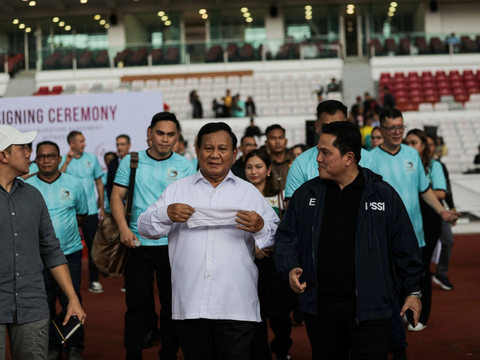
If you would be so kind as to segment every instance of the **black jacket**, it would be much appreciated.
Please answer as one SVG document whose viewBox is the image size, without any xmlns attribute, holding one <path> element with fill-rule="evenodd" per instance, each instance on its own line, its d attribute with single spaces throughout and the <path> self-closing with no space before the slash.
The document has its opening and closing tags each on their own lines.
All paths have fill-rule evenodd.
<svg viewBox="0 0 480 360">
<path fill-rule="evenodd" d="M 395 190 L 378 175 L 367 169 L 359 167 L 366 179 L 366 186 L 361 198 L 357 223 L 357 234 L 355 242 L 355 266 L 357 305 L 357 322 L 391 317 L 393 299 L 396 295 L 396 276 L 400 277 L 402 285 L 401 294 L 405 295 L 420 289 L 420 281 L 423 274 L 420 252 L 417 239 L 407 211 L 400 197 Z M 325 199 L 326 181 L 317 177 L 305 183 L 293 194 L 285 214 L 276 232 L 274 256 L 277 269 L 283 277 L 288 278 L 289 272 L 296 267 L 304 269 L 299 282 L 306 282 L 307 286 L 304 293 L 299 295 L 301 311 L 318 315 L 317 300 L 317 276 L 317 257 L 323 216 Z"/>
</svg>

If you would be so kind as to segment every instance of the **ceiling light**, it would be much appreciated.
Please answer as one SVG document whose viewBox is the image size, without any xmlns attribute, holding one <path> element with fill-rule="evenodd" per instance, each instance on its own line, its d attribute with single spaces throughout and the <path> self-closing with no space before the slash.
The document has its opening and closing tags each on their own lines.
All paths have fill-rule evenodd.
<svg viewBox="0 0 480 360">
<path fill-rule="evenodd" d="M 251 14 L 248 12 L 247 12 L 242 15 L 246 18 L 251 17 Z"/>
<path fill-rule="evenodd" d="M 248 8 L 246 7 L 242 7 L 240 11 L 243 13 L 248 12 Z"/>
<path fill-rule="evenodd" d="M 108 24 L 109 23 L 105 24 L 105 29 L 107 29 L 111 26 Z"/>
<path fill-rule="evenodd" d="M 394 13 L 392 12 L 388 12 L 388 16 L 393 17 L 394 15 Z"/>
<path fill-rule="evenodd" d="M 65 26 L 65 22 L 63 21 L 61 21 L 61 23 L 60 21 L 58 25 L 61 27 Z"/>
<path fill-rule="evenodd" d="M 392 7 L 397 7 L 398 5 L 398 3 L 396 2 L 391 2 L 390 5 Z"/>
<path fill-rule="evenodd" d="M 101 19 L 101 15 L 98 14 L 94 16 L 94 19 L 98 21 L 99 20 Z"/>
<path fill-rule="evenodd" d="M 390 7 L 389 10 L 389 12 L 395 12 L 396 10 L 396 8 L 394 7 Z"/>
<path fill-rule="evenodd" d="M 307 20 L 312 20 L 312 16 L 310 15 L 306 15 L 305 18 Z"/>
<path fill-rule="evenodd" d="M 14 23 L 15 25 L 19 23 L 19 20 L 18 19 L 14 19 L 13 21 L 13 25 Z"/>
<path fill-rule="evenodd" d="M 354 10 L 353 9 L 348 9 L 347 12 L 346 10 L 347 14 L 351 14 L 349 15 L 354 14 Z"/>
<path fill-rule="evenodd" d="M 25 24 L 20 24 L 19 27 L 19 29 L 24 29 L 25 28 Z"/>
<path fill-rule="evenodd" d="M 207 19 L 208 18 L 208 14 L 203 14 L 202 17 L 202 19 Z"/>
<path fill-rule="evenodd" d="M 202 15 L 207 13 L 207 10 L 205 9 L 200 9 L 199 11 L 199 15 L 200 13 Z"/>
<path fill-rule="evenodd" d="M 165 12 L 164 11 L 160 11 L 157 13 L 158 17 L 161 17 L 165 15 Z"/>
<path fill-rule="evenodd" d="M 306 5 L 305 8 L 305 10 L 310 11 L 312 10 L 312 6 L 308 5 Z"/>
<path fill-rule="evenodd" d="M 88 0 L 80 0 L 80 3 L 84 4 L 88 2 Z"/>
<path fill-rule="evenodd" d="M 161 19 L 163 21 L 167 21 L 168 20 L 168 16 L 162 16 Z"/>
<path fill-rule="evenodd" d="M 21 0 L 25 2 L 29 0 Z"/>
<path fill-rule="evenodd" d="M 305 15 L 311 15 L 314 13 L 311 11 L 305 11 Z"/>
<path fill-rule="evenodd" d="M 106 20 L 104 19 L 103 19 L 99 21 L 100 26 L 101 25 L 105 25 L 106 24 Z"/>
<path fill-rule="evenodd" d="M 54 17 L 52 20 L 52 22 L 56 23 L 59 22 L 59 17 Z"/>
<path fill-rule="evenodd" d="M 70 31 L 71 30 L 71 26 L 70 25 L 66 25 L 65 28 L 66 31 Z"/>
<path fill-rule="evenodd" d="M 30 6 L 32 7 L 36 5 L 36 2 L 34 1 L 30 1 L 29 3 L 29 7 Z"/>
<path fill-rule="evenodd" d="M 247 17 L 246 20 L 246 22 L 251 23 L 253 20 L 253 18 L 251 17 Z"/>
<path fill-rule="evenodd" d="M 166 20 L 168 21 L 165 21 L 164 25 L 165 23 L 165 26 L 170 26 L 171 25 L 171 21 L 170 20 Z"/>
<path fill-rule="evenodd" d="M 28 26 L 25 30 L 26 33 L 30 33 L 32 29 L 29 27 Z"/>
<path fill-rule="evenodd" d="M 347 9 L 353 9 L 356 7 L 352 4 L 348 4 L 350 5 L 347 5 Z"/>
</svg>

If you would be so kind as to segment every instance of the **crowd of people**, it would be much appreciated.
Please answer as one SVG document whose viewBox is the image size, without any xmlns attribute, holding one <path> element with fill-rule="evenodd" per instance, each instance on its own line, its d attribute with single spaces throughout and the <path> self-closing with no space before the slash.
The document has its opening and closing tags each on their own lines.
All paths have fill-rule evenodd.
<svg viewBox="0 0 480 360">
<path fill-rule="evenodd" d="M 231 90 L 227 89 L 225 95 L 219 101 L 215 98 L 212 102 L 212 108 L 215 118 L 234 118 L 249 117 L 251 118 L 257 116 L 255 104 L 252 97 L 248 96 L 245 101 L 242 100 L 240 94 L 231 95 Z M 203 105 L 196 90 L 191 90 L 189 97 L 189 102 L 192 108 L 192 118 L 196 119 L 203 118 Z"/>
<path fill-rule="evenodd" d="M 385 359 L 390 351 L 396 360 L 407 359 L 406 329 L 402 319 L 410 310 L 413 314 L 407 329 L 415 332 L 426 328 L 432 308 L 432 280 L 446 290 L 453 290 L 447 274 L 453 243 L 452 227 L 459 216 L 453 204 L 447 169 L 434 155 L 437 139 L 416 128 L 404 136 L 405 127 L 402 113 L 394 108 L 380 109 L 367 92 L 363 103 L 359 98 L 348 117 L 347 107 L 336 99 L 319 102 L 315 125 L 320 141 L 310 149 L 301 144 L 288 148 L 288 131 L 274 123 L 262 132 L 252 123 L 239 142 L 226 122 L 207 123 L 200 130 L 195 141 L 196 157 L 187 153 L 179 122 L 174 114 L 165 111 L 154 115 L 148 127 L 146 149 L 130 154 L 131 141 L 128 134 L 119 134 L 116 139 L 117 152 L 104 154 L 108 170 L 105 175 L 95 155 L 84 151 L 87 141 L 82 133 L 74 130 L 66 137 L 71 151 L 62 155 L 57 144 L 48 140 L 34 144 L 36 132 L 22 133 L 11 127 L 0 124 L 0 211 L 6 221 L 0 231 L 2 250 L 0 257 L 0 359 L 5 357 L 5 338 L 8 331 L 13 359 L 60 359 L 65 351 L 71 360 L 82 359 L 85 335 L 82 327 L 64 344 L 57 340 L 48 319 L 57 317 L 56 302 L 67 311 L 66 320 L 73 315 L 85 322 L 80 289 L 82 258 L 81 229 L 88 251 L 89 291 L 98 295 L 104 291 L 90 253 L 99 221 L 110 213 L 119 227 L 121 243 L 132 250 L 124 272 L 126 305 L 124 345 L 127 359 L 142 359 L 142 350 L 161 338 L 160 360 L 175 359 L 181 346 L 186 360 L 236 359 L 247 360 L 291 359 L 292 310 L 297 323 L 303 322 L 312 347 L 312 359 Z M 241 104 L 227 90 L 222 112 L 232 117 Z M 430 273 L 430 262 L 438 238 L 443 244 L 436 275 Z M 129 191 L 134 191 L 130 221 L 125 218 L 125 204 Z M 161 306 L 160 314 L 156 314 L 153 285 L 156 280 Z M 133 161 L 138 161 L 133 188 L 129 188 Z M 30 162 L 32 142 L 36 148 L 35 162 Z M 267 318 L 274 337 L 269 344 Z M 265 143 L 259 146 L 259 134 L 266 135 Z M 191 102 L 199 102 L 198 96 L 192 91 Z"/>
</svg>

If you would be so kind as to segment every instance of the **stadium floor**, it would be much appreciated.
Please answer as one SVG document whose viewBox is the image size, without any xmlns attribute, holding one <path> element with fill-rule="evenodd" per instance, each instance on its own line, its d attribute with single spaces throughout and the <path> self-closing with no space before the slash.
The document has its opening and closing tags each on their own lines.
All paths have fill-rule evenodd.
<svg viewBox="0 0 480 360">
<path fill-rule="evenodd" d="M 449 360 L 464 359 L 466 355 L 470 359 L 480 359 L 480 247 L 480 234 L 455 236 L 455 244 L 450 267 L 450 278 L 455 287 L 453 291 L 444 291 L 434 284 L 432 313 L 427 328 L 421 332 L 407 334 L 409 343 L 408 354 L 410 360 Z M 123 344 L 123 325 L 126 308 L 124 294 L 119 291 L 123 284 L 123 279 L 100 279 L 106 291 L 102 294 L 93 294 L 88 292 L 88 279 L 86 258 L 83 265 L 82 297 L 87 314 L 86 331 L 86 341 L 83 358 L 87 360 L 117 360 L 124 359 L 125 355 Z M 304 326 L 293 327 L 292 336 L 294 343 L 291 350 L 292 360 L 311 360 L 310 347 Z M 151 348 L 144 351 L 143 359 L 158 359 L 158 352 L 160 345 L 156 344 Z M 180 353 L 179 360 L 184 359 Z M 6 359 L 11 359 L 8 354 Z"/>
</svg>

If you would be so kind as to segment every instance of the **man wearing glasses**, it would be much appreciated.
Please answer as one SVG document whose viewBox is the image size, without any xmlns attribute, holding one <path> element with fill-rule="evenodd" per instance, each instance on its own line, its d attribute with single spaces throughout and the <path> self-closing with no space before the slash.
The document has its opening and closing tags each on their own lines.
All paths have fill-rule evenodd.
<svg viewBox="0 0 480 360">
<path fill-rule="evenodd" d="M 68 262 L 68 266 L 72 279 L 73 286 L 78 298 L 81 302 L 80 288 L 81 282 L 82 254 L 83 247 L 79 233 L 78 226 L 88 213 L 88 201 L 82 183 L 73 176 L 59 171 L 59 166 L 62 159 L 58 145 L 50 141 L 45 141 L 37 144 L 36 161 L 38 168 L 38 174 L 29 178 L 25 181 L 39 190 L 44 197 L 56 235 L 60 242 L 60 246 Z M 55 280 L 49 270 L 44 270 L 43 273 L 48 304 L 51 318 L 56 316 L 56 303 L 57 297 L 63 310 L 68 304 L 68 299 Z M 72 336 L 67 343 L 66 352 L 72 360 L 81 359 L 81 352 L 84 347 L 84 328 L 80 327 Z M 62 345 L 54 334 L 53 324 L 50 324 L 49 353 L 48 359 L 62 359 Z"/>
<path fill-rule="evenodd" d="M 383 143 L 374 149 L 370 153 L 376 163 L 377 173 L 397 191 L 404 203 L 412 223 L 420 247 L 425 246 L 422 217 L 420 208 L 419 195 L 430 206 L 447 222 L 455 222 L 461 214 L 451 211 L 447 211 L 438 200 L 430 186 L 417 150 L 402 144 L 405 127 L 402 113 L 396 109 L 386 109 L 380 115 L 380 128 L 383 138 Z M 406 359 L 405 350 L 407 346 L 405 330 L 400 317 L 400 305 L 396 303 L 392 315 L 392 332 L 391 349 L 394 354 L 394 359 Z"/>
</svg>

